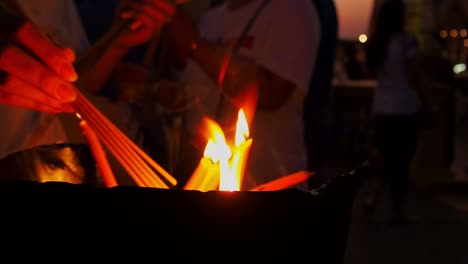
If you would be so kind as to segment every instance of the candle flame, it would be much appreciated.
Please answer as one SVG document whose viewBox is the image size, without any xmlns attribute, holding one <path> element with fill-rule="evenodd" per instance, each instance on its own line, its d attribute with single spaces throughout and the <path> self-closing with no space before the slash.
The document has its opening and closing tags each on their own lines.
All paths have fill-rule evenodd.
<svg viewBox="0 0 468 264">
<path fill-rule="evenodd" d="M 234 142 L 235 146 L 229 146 L 227 142 L 222 128 L 213 120 L 205 118 L 203 124 L 205 127 L 204 133 L 207 133 L 208 139 L 204 152 L 204 157 L 211 159 L 212 162 L 219 164 L 219 191 L 239 191 L 241 187 L 242 183 L 245 166 L 246 157 L 247 153 L 245 144 L 249 147 L 251 143 L 251 139 L 249 139 L 249 129 L 247 119 L 242 108 L 238 114 L 238 119 L 236 125 L 236 132 Z"/>
<path fill-rule="evenodd" d="M 246 116 L 243 109 L 239 109 L 238 118 L 236 125 L 235 142 L 234 140 L 235 145 L 232 150 L 233 154 L 231 159 L 224 163 L 220 162 L 220 190 L 229 191 L 238 191 L 241 189 L 243 177 L 245 166 L 245 160 L 247 154 L 241 146 L 249 137 L 249 128 Z"/>
<path fill-rule="evenodd" d="M 211 159 L 213 163 L 219 162 L 222 160 L 227 160 L 231 157 L 232 153 L 231 149 L 229 147 L 226 143 L 221 134 L 219 139 L 214 141 L 215 140 L 210 139 L 207 144 L 204 153 L 204 157 L 207 157 Z"/>
<path fill-rule="evenodd" d="M 223 132 L 220 126 L 214 121 L 210 119 L 205 118 L 204 122 L 209 131 L 208 132 L 210 136 L 204 151 L 204 157 L 210 158 L 214 163 L 218 162 L 224 159 L 227 160 L 232 156 L 232 152 L 227 143 Z"/>
<path fill-rule="evenodd" d="M 236 126 L 235 145 L 238 146 L 248 138 L 249 138 L 249 129 L 247 120 L 243 110 L 241 109 L 239 112 Z"/>
</svg>

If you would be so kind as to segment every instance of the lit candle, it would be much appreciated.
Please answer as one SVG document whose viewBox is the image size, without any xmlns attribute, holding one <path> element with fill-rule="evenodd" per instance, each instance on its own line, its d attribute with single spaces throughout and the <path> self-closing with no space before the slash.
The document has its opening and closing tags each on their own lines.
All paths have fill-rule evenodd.
<svg viewBox="0 0 468 264">
<path fill-rule="evenodd" d="M 250 138 L 243 142 L 238 146 L 235 147 L 233 151 L 232 166 L 232 167 L 235 171 L 235 175 L 238 175 L 238 190 L 240 190 L 242 186 L 241 186 L 244 179 L 244 177 L 246 169 L 248 159 L 253 140 Z"/>
<path fill-rule="evenodd" d="M 211 159 L 207 161 L 211 163 L 209 168 L 202 180 L 199 186 L 199 190 L 203 192 L 215 190 L 218 188 L 220 181 L 220 167 L 219 163 L 213 163 Z"/>
<path fill-rule="evenodd" d="M 104 183 L 106 187 L 113 187 L 118 185 L 111 168 L 108 162 L 105 152 L 96 135 L 92 129 L 88 125 L 84 120 L 80 120 L 80 126 L 84 135 L 88 141 L 99 171 L 103 179 Z"/>
<path fill-rule="evenodd" d="M 219 183 L 219 165 L 214 163 L 211 159 L 207 157 L 203 157 L 200 161 L 197 167 L 193 173 L 189 180 L 184 187 L 185 190 L 192 190 L 207 191 L 215 189 Z"/>
<path fill-rule="evenodd" d="M 184 187 L 185 190 L 194 190 L 205 191 L 214 190 L 219 186 L 220 182 L 221 167 L 225 168 L 219 164 L 224 164 L 221 160 L 227 160 L 229 156 L 229 153 L 226 148 L 227 146 L 225 143 L 224 137 L 219 133 L 215 133 L 214 139 L 209 139 L 204 152 L 204 155 L 187 183 Z"/>
<path fill-rule="evenodd" d="M 242 184 L 244 177 L 246 169 L 247 162 L 252 144 L 252 139 L 248 137 L 250 134 L 248 122 L 243 109 L 239 109 L 238 118 L 236 126 L 235 143 L 233 150 L 233 157 L 231 161 L 231 167 L 234 171 L 234 175 L 236 175 L 237 183 L 237 190 L 241 190 Z"/>
</svg>

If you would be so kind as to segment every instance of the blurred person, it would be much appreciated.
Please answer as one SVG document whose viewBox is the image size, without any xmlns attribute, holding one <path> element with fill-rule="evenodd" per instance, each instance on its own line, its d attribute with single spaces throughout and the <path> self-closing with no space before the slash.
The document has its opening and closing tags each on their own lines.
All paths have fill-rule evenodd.
<svg viewBox="0 0 468 264">
<path fill-rule="evenodd" d="M 180 174 L 183 179 L 189 177 L 202 155 L 207 139 L 200 136 L 198 128 L 203 117 L 210 117 L 219 123 L 226 134 L 230 135 L 234 130 L 239 108 L 244 108 L 250 124 L 250 129 L 253 142 L 243 189 L 247 189 L 288 174 L 307 169 L 307 155 L 304 139 L 304 124 L 303 117 L 304 103 L 314 69 L 320 37 L 320 24 L 316 8 L 310 0 L 285 1 L 281 0 L 229 0 L 210 10 L 202 16 L 198 26 L 183 9 L 169 5 L 164 1 L 159 1 L 163 10 L 176 9 L 175 15 L 167 25 L 167 33 L 179 63 L 183 67 L 180 80 L 185 84 L 185 95 L 190 106 L 184 113 L 185 132 L 190 142 L 182 152 L 186 155 Z M 243 33 L 252 18 L 251 26 L 247 32 Z M 230 56 L 232 50 L 238 51 Z M 224 63 L 230 65 L 223 68 Z"/>
<path fill-rule="evenodd" d="M 348 45 L 346 47 L 347 59 L 345 64 L 346 68 L 347 75 L 350 80 L 361 80 L 366 78 L 366 76 L 361 52 L 360 48 L 355 46 L 356 45 Z"/>
<path fill-rule="evenodd" d="M 337 47 L 336 52 L 336 56 L 334 64 L 334 73 L 333 80 L 337 82 L 342 82 L 348 80 L 349 80 L 346 69 L 345 65 L 346 61 L 346 52 L 345 48 L 343 44 L 339 44 Z"/>
<path fill-rule="evenodd" d="M 2 141 L 0 145 L 0 157 L 39 145 L 50 145 L 63 142 L 86 143 L 82 137 L 83 142 L 76 142 L 76 138 L 70 139 L 62 119 L 55 113 L 72 112 L 70 104 L 76 97 L 71 84 L 79 78 L 72 65 L 76 57 L 83 53 L 89 46 L 86 36 L 72 0 L 48 1 L 4 0 L 2 4 L 2 32 L 3 46 L 0 66 L 4 77 L 1 92 L 0 121 L 4 126 L 0 134 Z M 127 19 L 134 18 L 142 23 L 140 27 L 126 32 L 102 56 L 93 70 L 85 76 L 79 76 L 83 87 L 93 95 L 98 91 L 107 78 L 111 78 L 114 68 L 131 47 L 147 42 L 158 25 L 147 14 L 153 7 L 151 2 L 138 3 L 138 10 L 128 5 L 123 9 L 119 10 L 121 19 Z"/>
<path fill-rule="evenodd" d="M 314 177 L 310 178 L 309 183 L 309 188 L 318 188 L 321 184 L 328 183 L 331 179 L 331 172 L 330 168 L 334 154 L 336 135 L 334 96 L 332 85 L 332 80 L 334 75 L 336 55 L 338 47 L 338 24 L 336 8 L 333 0 L 314 0 L 313 2 L 317 9 L 320 21 L 320 38 L 319 49 L 316 62 L 317 66 L 313 73 L 305 103 L 304 115 L 305 129 L 305 140 L 307 148 L 308 164 L 308 169 L 315 172 Z"/>
<path fill-rule="evenodd" d="M 389 185 L 391 193 L 392 209 L 390 219 L 391 223 L 407 223 L 413 220 L 409 215 L 407 209 L 407 204 L 409 189 L 411 165 L 417 146 L 421 125 L 421 118 L 424 108 L 424 94 L 421 90 L 421 84 L 416 82 L 416 77 L 420 75 L 416 66 L 419 50 L 418 43 L 415 36 L 405 31 L 405 5 L 401 0 L 384 2 L 376 18 L 375 27 L 369 40 L 367 55 L 369 69 L 375 72 L 377 84 L 373 100 L 373 109 L 375 116 L 375 144 L 379 161 L 377 172 L 377 181 L 372 187 L 371 192 L 365 202 L 365 211 L 372 214 L 383 190 L 384 182 Z"/>
</svg>

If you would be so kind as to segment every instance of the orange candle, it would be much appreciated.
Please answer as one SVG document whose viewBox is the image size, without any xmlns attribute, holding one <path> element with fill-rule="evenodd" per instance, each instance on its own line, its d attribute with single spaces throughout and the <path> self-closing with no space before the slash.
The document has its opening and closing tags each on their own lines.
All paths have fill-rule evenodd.
<svg viewBox="0 0 468 264">
<path fill-rule="evenodd" d="M 219 165 L 214 163 L 211 159 L 207 157 L 203 157 L 200 161 L 197 167 L 193 173 L 191 177 L 187 183 L 184 187 L 185 190 L 192 190 L 207 191 L 215 189 L 219 183 Z"/>
<path fill-rule="evenodd" d="M 96 135 L 92 129 L 88 125 L 84 120 L 80 120 L 80 126 L 84 135 L 88 141 L 99 171 L 104 181 L 105 186 L 109 188 L 113 187 L 118 185 L 114 175 L 107 159 L 106 154 Z"/>
<path fill-rule="evenodd" d="M 239 146 L 235 147 L 233 156 L 232 161 L 232 168 L 236 171 L 235 175 L 237 175 L 239 179 L 238 180 L 238 184 L 239 184 L 238 188 L 240 191 L 244 177 L 246 169 L 248 159 L 253 140 L 250 138 L 240 144 Z"/>
</svg>

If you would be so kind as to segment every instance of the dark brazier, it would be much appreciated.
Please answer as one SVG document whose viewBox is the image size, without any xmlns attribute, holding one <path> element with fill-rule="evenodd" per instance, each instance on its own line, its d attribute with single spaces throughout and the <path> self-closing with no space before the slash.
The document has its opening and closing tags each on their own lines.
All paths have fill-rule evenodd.
<svg viewBox="0 0 468 264">
<path fill-rule="evenodd" d="M 45 243 L 52 247 L 68 247 L 81 255 L 91 252 L 116 256 L 139 247 L 139 254 L 153 255 L 155 260 L 163 257 L 175 260 L 188 257 L 193 260 L 215 260 L 222 262 L 238 258 L 247 261 L 255 259 L 264 261 L 281 260 L 293 261 L 303 259 L 310 263 L 341 263 L 345 249 L 354 194 L 366 170 L 367 164 L 352 172 L 336 177 L 327 187 L 308 192 L 293 189 L 271 192 L 206 192 L 173 190 L 133 187 L 97 188 L 90 185 L 77 185 L 57 182 L 43 183 L 28 181 L 7 181 L 0 184 L 2 243 L 23 249 L 34 248 Z M 113 250 L 103 251 L 111 245 Z M 10 242 L 20 240 L 19 245 Z M 77 243 L 81 248 L 73 248 Z"/>
</svg>

